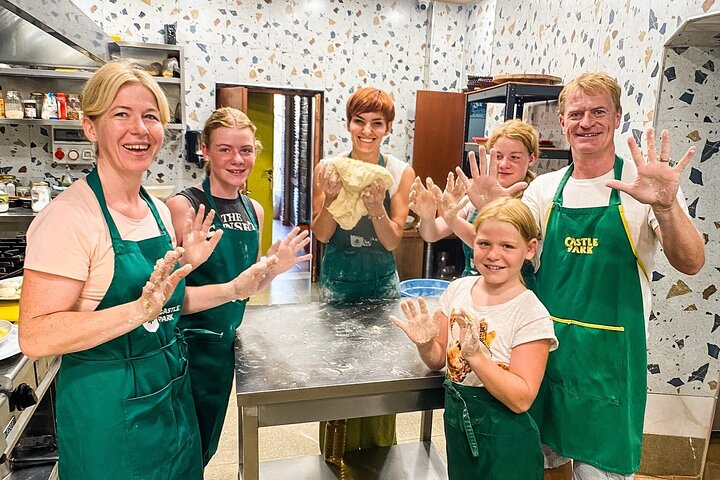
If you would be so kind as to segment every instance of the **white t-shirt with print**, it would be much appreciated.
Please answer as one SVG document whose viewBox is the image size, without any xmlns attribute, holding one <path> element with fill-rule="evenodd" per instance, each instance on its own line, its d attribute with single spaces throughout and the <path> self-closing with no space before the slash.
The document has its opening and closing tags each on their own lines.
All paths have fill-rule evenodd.
<svg viewBox="0 0 720 480">
<path fill-rule="evenodd" d="M 555 336 L 553 323 L 547 310 L 531 290 L 527 290 L 507 302 L 491 306 L 475 305 L 472 299 L 471 292 L 473 286 L 480 277 L 463 277 L 452 282 L 440 298 L 440 308 L 448 318 L 448 339 L 446 365 L 449 378 L 454 382 L 469 386 L 482 386 L 482 383 L 459 353 L 459 326 L 451 324 L 450 318 L 453 311 L 459 312 L 462 307 L 476 319 L 479 331 L 486 331 L 484 342 L 490 351 L 495 362 L 506 369 L 510 362 L 513 348 L 522 344 L 543 339 L 551 339 L 551 351 L 558 347 L 558 342 Z"/>
</svg>

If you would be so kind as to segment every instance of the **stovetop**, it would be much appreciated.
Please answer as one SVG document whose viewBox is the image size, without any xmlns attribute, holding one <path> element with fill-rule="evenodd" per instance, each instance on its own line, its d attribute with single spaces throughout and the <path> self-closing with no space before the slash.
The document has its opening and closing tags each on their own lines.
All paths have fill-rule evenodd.
<svg viewBox="0 0 720 480">
<path fill-rule="evenodd" d="M 26 237 L 22 235 L 16 237 L 0 238 L 0 279 L 21 275 L 24 262 L 26 246 Z"/>
</svg>

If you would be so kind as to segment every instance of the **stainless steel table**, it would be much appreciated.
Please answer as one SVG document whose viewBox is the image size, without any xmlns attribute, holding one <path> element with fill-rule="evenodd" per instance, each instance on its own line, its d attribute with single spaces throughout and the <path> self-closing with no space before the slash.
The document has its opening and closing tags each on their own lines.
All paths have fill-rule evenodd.
<svg viewBox="0 0 720 480">
<path fill-rule="evenodd" d="M 415 347 L 400 330 L 389 322 L 388 317 L 391 313 L 401 317 L 398 299 L 379 302 L 339 306 L 318 303 L 248 307 L 236 340 L 236 383 L 239 414 L 239 478 L 247 480 L 282 478 L 290 473 L 295 480 L 350 478 L 355 479 L 447 479 L 446 466 L 431 443 L 432 410 L 443 407 L 443 373 L 429 371 L 420 359 Z M 406 412 L 422 411 L 420 442 L 346 454 L 344 473 L 325 463 L 320 456 L 278 460 L 258 464 L 258 427 Z M 431 308 L 437 301 L 430 298 Z"/>
</svg>

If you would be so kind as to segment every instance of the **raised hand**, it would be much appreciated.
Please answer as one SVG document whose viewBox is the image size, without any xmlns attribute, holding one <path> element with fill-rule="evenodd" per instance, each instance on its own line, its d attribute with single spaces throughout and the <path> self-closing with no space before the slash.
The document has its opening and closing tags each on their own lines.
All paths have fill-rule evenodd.
<svg viewBox="0 0 720 480">
<path fill-rule="evenodd" d="M 445 190 L 443 192 L 444 196 L 448 196 L 453 198 L 457 203 L 465 194 L 466 188 L 464 183 L 458 178 L 456 182 L 455 176 L 453 172 L 449 172 L 447 177 Z"/>
<path fill-rule="evenodd" d="M 174 268 L 184 252 L 183 247 L 177 247 L 165 254 L 163 258 L 157 260 L 153 271 L 148 281 L 143 288 L 140 298 L 134 302 L 134 306 L 130 321 L 139 324 L 151 321 L 157 318 L 163 307 L 174 291 L 181 279 L 185 277 L 192 269 L 192 264 L 187 264 L 178 269 Z"/>
<path fill-rule="evenodd" d="M 422 182 L 420 178 L 416 177 L 411 187 L 409 198 L 409 208 L 417 214 L 421 219 L 430 220 L 435 218 L 437 208 L 436 207 L 435 195 L 432 193 L 436 189 L 439 193 L 439 188 L 435 185 L 430 177 L 426 178 L 427 188 Z"/>
<path fill-rule="evenodd" d="M 451 194 L 446 192 L 440 193 L 439 190 L 434 192 L 436 203 L 438 206 L 438 211 L 448 226 L 453 227 L 457 218 L 458 214 L 465 206 L 469 200 L 467 196 L 458 199 Z"/>
<path fill-rule="evenodd" d="M 403 321 L 397 317 L 392 315 L 389 317 L 390 321 L 404 331 L 408 338 L 419 347 L 423 347 L 433 342 L 439 333 L 440 317 L 443 315 L 439 309 L 435 311 L 431 317 L 428 310 L 427 304 L 421 296 L 418 300 L 419 308 L 415 306 L 412 300 L 404 300 L 399 304 L 407 321 Z"/>
<path fill-rule="evenodd" d="M 260 260 L 251 266 L 230 282 L 231 292 L 231 296 L 237 300 L 245 300 L 260 289 L 261 282 L 270 274 L 272 270 L 279 261 L 277 256 L 273 255 Z"/>
<path fill-rule="evenodd" d="M 459 181 L 463 183 L 465 187 L 467 195 L 475 208 L 479 210 L 488 203 L 503 196 L 511 196 L 520 191 L 524 190 L 528 186 L 527 182 L 519 182 L 504 188 L 499 182 L 497 175 L 497 152 L 493 149 L 490 150 L 489 167 L 488 169 L 488 156 L 484 146 L 479 146 L 479 167 L 474 152 L 469 152 L 468 157 L 471 173 L 471 180 L 467 177 L 460 167 L 456 167 L 456 171 Z"/>
<path fill-rule="evenodd" d="M 184 253 L 181 259 L 181 263 L 191 265 L 194 269 L 208 259 L 214 250 L 224 232 L 221 230 L 209 231 L 212 226 L 215 213 L 212 208 L 206 217 L 204 205 L 201 204 L 195 213 L 192 208 L 188 208 L 185 222 L 183 244 Z"/>
<path fill-rule="evenodd" d="M 277 275 L 288 270 L 297 264 L 308 260 L 313 256 L 309 254 L 298 256 L 296 255 L 305 248 L 309 244 L 310 240 L 308 231 L 301 231 L 300 227 L 295 227 L 284 239 L 276 241 L 267 252 L 267 256 L 277 256 L 278 262 L 272 267 L 272 274 Z"/>
<path fill-rule="evenodd" d="M 665 129 L 661 133 L 661 146 L 659 156 L 656 149 L 655 130 L 651 127 L 646 130 L 647 148 L 647 160 L 633 137 L 628 138 L 628 145 L 637 169 L 637 176 L 632 183 L 626 183 L 616 180 L 608 180 L 605 184 L 609 187 L 626 193 L 640 202 L 658 209 L 669 209 L 675 201 L 679 186 L 681 173 L 694 155 L 696 150 L 695 146 L 690 147 L 680 161 L 671 166 L 669 154 L 670 150 L 669 132 Z"/>
<path fill-rule="evenodd" d="M 333 165 L 321 161 L 315 172 L 317 186 L 325 193 L 325 205 L 328 206 L 336 199 L 343 185 L 338 173 Z"/>
</svg>

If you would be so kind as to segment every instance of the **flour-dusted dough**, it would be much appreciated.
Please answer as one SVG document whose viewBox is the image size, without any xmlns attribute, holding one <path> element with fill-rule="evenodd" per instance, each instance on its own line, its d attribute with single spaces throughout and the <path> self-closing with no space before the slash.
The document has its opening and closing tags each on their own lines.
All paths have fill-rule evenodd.
<svg viewBox="0 0 720 480">
<path fill-rule="evenodd" d="M 346 157 L 338 157 L 327 161 L 330 168 L 334 168 L 342 181 L 343 186 L 335 200 L 328 209 L 340 227 L 346 230 L 352 229 L 362 217 L 368 213 L 366 208 L 361 198 L 361 191 L 376 179 L 381 179 L 387 190 L 392 184 L 392 177 L 388 170 L 381 166 Z"/>
</svg>

